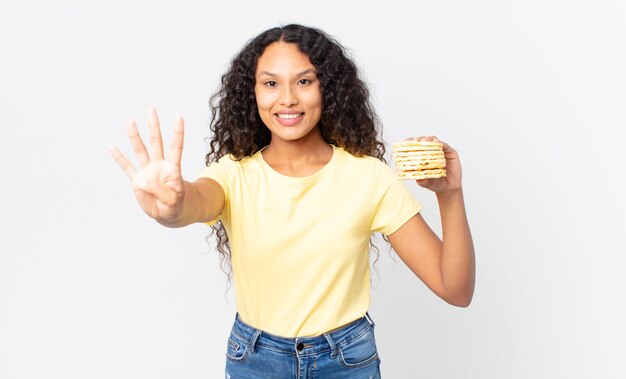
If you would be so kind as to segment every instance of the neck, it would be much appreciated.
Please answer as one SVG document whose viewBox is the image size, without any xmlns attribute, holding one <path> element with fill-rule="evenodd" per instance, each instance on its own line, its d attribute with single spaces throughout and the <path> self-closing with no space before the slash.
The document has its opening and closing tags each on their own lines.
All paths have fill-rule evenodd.
<svg viewBox="0 0 626 379">
<path fill-rule="evenodd" d="M 318 129 L 306 137 L 293 141 L 288 141 L 277 138 L 272 138 L 267 148 L 263 150 L 263 158 L 276 164 L 286 164 L 290 166 L 311 162 L 328 161 L 332 155 L 332 147 L 323 140 Z"/>
</svg>

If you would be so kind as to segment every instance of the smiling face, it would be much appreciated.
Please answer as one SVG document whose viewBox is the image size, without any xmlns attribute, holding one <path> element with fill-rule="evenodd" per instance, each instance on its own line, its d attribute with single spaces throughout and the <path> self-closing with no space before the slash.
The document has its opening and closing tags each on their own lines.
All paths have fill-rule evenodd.
<svg viewBox="0 0 626 379">
<path fill-rule="evenodd" d="M 300 52 L 296 44 L 278 41 L 267 46 L 257 63 L 255 91 L 257 105 L 260 117 L 272 134 L 272 140 L 295 141 L 308 137 L 321 138 L 317 125 L 321 119 L 322 109 L 322 97 L 315 67 L 306 55 Z"/>
</svg>

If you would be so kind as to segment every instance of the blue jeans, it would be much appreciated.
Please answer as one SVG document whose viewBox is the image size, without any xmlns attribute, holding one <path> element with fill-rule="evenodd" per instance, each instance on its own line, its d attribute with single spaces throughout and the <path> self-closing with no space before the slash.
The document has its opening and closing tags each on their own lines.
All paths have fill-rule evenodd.
<svg viewBox="0 0 626 379">
<path fill-rule="evenodd" d="M 308 379 L 312 378 L 353 379 L 380 379 L 380 359 L 377 352 L 374 334 L 374 323 L 368 314 L 340 328 L 319 336 L 309 337 L 284 338 L 267 333 L 244 323 L 237 314 L 228 341 L 226 355 L 226 379 Z"/>
</svg>

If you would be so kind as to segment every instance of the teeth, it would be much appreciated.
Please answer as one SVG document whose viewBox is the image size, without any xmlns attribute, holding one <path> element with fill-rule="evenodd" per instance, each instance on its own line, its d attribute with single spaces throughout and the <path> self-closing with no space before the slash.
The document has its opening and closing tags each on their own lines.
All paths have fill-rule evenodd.
<svg viewBox="0 0 626 379">
<path fill-rule="evenodd" d="M 299 114 L 277 114 L 277 116 L 283 119 L 293 119 L 301 116 L 303 114 L 301 113 Z"/>
</svg>

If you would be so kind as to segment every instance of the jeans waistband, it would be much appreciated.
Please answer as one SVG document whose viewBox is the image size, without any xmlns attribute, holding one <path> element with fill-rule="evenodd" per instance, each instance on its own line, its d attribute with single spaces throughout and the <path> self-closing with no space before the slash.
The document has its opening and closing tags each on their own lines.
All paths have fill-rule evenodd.
<svg viewBox="0 0 626 379">
<path fill-rule="evenodd" d="M 337 348 L 345 344 L 358 338 L 375 326 L 374 322 L 367 312 L 364 316 L 349 323 L 339 328 L 318 336 L 288 338 L 274 335 L 251 326 L 242 321 L 237 313 L 232 330 L 233 334 L 247 344 L 249 349 L 253 354 L 257 348 L 264 348 L 280 352 L 300 355 L 318 354 L 331 349 L 331 358 L 334 358 L 337 352 Z"/>
</svg>

